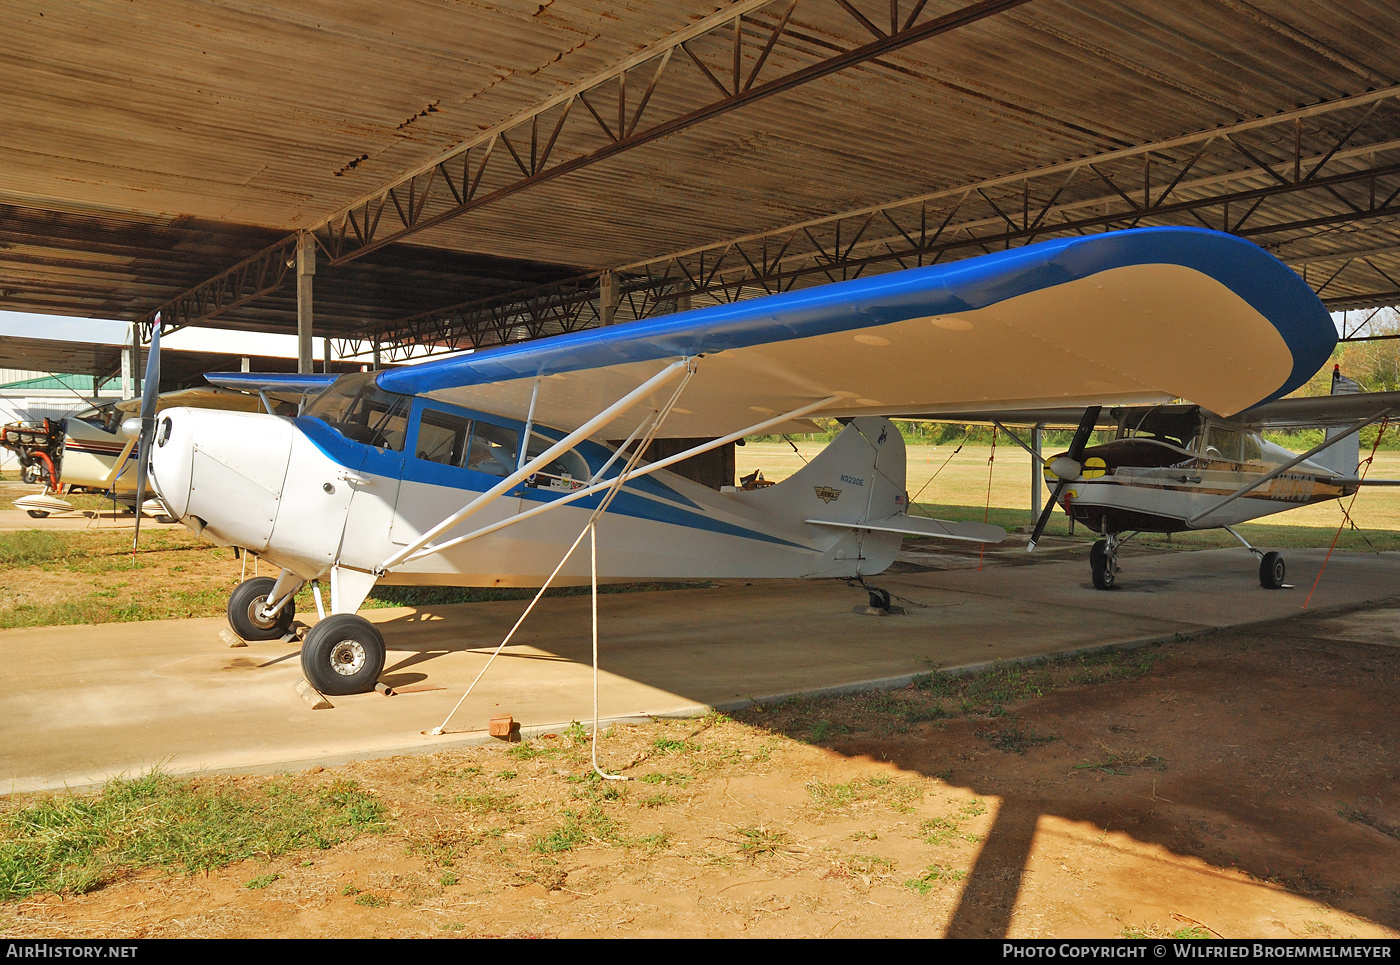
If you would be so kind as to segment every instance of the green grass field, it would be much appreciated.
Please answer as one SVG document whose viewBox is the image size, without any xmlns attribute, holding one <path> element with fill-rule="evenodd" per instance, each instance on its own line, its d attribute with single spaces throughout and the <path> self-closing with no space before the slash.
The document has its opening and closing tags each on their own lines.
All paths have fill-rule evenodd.
<svg viewBox="0 0 1400 965">
<path fill-rule="evenodd" d="M 988 446 L 950 446 L 907 446 L 907 489 L 919 512 L 953 520 L 981 520 L 989 505 L 988 521 L 1009 528 L 1032 524 L 1030 456 L 1014 444 L 998 445 L 994 451 Z M 1238 527 L 1244 537 L 1257 545 L 1282 548 L 1328 547 L 1344 518 L 1337 502 L 1331 501 L 1278 514 Z M 1338 548 L 1353 550 L 1400 550 L 1400 487 L 1378 487 L 1361 491 L 1351 510 L 1358 531 L 1348 527 L 1338 541 Z M 736 465 L 739 476 L 761 468 L 766 479 L 782 481 L 821 452 L 823 444 L 798 442 L 795 450 L 787 442 L 752 442 L 736 449 Z M 1240 545 L 1226 532 L 1214 530 L 1163 537 L 1138 537 L 1136 541 L 1195 549 Z M 1373 478 L 1400 479 L 1400 452 L 1378 452 L 1370 474 Z M 1064 536 L 1067 520 L 1058 510 L 1047 531 Z M 1037 477 L 1041 501 L 1048 498 L 1048 490 Z M 1089 538 L 1081 526 L 1076 534 Z"/>
</svg>

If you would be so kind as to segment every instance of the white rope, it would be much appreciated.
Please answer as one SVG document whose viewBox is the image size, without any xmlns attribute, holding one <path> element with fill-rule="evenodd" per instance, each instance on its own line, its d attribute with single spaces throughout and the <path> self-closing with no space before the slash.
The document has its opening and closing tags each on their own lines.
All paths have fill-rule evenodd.
<svg viewBox="0 0 1400 965">
<path fill-rule="evenodd" d="M 654 410 L 651 425 L 643 440 L 632 453 L 573 543 L 501 643 L 493 652 L 485 665 L 440 725 L 429 732 L 437 737 L 442 734 L 448 722 L 473 690 L 491 664 L 513 637 L 585 536 L 591 532 L 598 518 L 604 513 L 670 413 L 696 369 L 692 363 L 687 368 L 685 376 L 661 410 Z M 595 600 L 594 633 L 596 638 L 596 554 L 595 550 L 594 596 Z M 596 646 L 595 642 L 595 742 L 596 746 Z"/>
</svg>

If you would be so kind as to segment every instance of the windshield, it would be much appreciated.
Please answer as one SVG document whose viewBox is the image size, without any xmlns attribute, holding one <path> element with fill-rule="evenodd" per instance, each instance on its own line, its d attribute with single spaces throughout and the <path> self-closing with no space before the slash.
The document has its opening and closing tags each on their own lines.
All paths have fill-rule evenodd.
<svg viewBox="0 0 1400 965">
<path fill-rule="evenodd" d="M 1145 410 L 1128 410 L 1117 438 L 1143 438 L 1159 440 L 1181 449 L 1194 451 L 1197 447 L 1202 421 L 1199 409 L 1194 406 L 1160 406 Z"/>
<path fill-rule="evenodd" d="M 76 413 L 70 417 L 78 420 L 109 433 L 116 433 L 120 425 L 120 414 L 113 403 L 104 406 L 91 407 Z"/>
<path fill-rule="evenodd" d="M 384 391 L 376 384 L 374 371 L 343 376 L 320 394 L 308 405 L 303 414 L 323 421 L 348 439 L 383 449 L 403 451 L 411 397 Z"/>
</svg>

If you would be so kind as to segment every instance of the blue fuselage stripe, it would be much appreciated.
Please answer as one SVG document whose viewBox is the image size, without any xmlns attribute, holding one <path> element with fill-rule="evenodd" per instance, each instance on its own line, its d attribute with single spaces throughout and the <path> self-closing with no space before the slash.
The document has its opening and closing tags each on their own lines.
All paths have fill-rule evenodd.
<svg viewBox="0 0 1400 965">
<path fill-rule="evenodd" d="M 470 470 L 443 466 L 425 460 L 408 458 L 402 453 L 377 448 L 350 441 L 318 419 L 301 416 L 293 422 L 317 449 L 333 461 L 351 471 L 390 479 L 397 478 L 453 489 L 462 493 L 464 502 L 499 482 L 501 478 Z M 650 477 L 644 477 L 626 484 L 609 507 L 609 512 L 644 520 L 808 550 L 812 547 L 706 516 L 701 507 Z M 548 502 L 566 492 L 519 486 L 508 497 L 541 503 Z M 604 493 L 599 493 L 580 499 L 574 504 L 583 510 L 596 508 Z M 637 492 L 644 483 L 652 492 Z M 683 502 L 695 510 L 688 509 L 673 502 Z"/>
</svg>

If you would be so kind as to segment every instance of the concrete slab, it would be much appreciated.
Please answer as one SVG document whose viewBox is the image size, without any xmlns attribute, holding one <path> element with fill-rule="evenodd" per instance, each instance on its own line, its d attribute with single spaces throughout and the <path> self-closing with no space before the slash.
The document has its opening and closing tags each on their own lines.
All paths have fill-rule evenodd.
<svg viewBox="0 0 1400 965">
<path fill-rule="evenodd" d="M 296 644 L 267 643 L 232 649 L 220 638 L 223 619 L 0 631 L 0 649 L 10 673 L 0 703 L 0 792 L 84 785 L 157 766 L 176 772 L 224 769 L 254 771 L 441 747 L 482 738 L 490 715 L 510 712 L 527 730 L 557 729 L 592 716 L 588 598 L 546 599 L 437 738 L 427 733 L 443 722 L 526 604 L 513 602 L 365 611 L 383 630 L 390 649 L 384 680 L 403 693 L 332 698 L 333 709 L 315 710 L 294 689 L 301 677 Z M 1298 613 L 1324 551 L 1289 553 L 1295 591 L 1265 591 L 1257 586 L 1256 565 L 1244 550 L 1132 557 L 1117 592 L 1093 591 L 1084 559 L 884 575 L 877 582 L 908 601 L 906 617 L 856 616 L 865 594 L 840 582 L 770 582 L 601 597 L 600 709 L 605 719 L 690 713 L 776 695 L 837 689 L 946 668 L 1164 638 Z M 1400 554 L 1335 554 L 1311 608 L 1352 606 L 1400 596 Z"/>
</svg>

